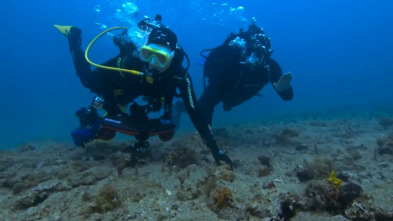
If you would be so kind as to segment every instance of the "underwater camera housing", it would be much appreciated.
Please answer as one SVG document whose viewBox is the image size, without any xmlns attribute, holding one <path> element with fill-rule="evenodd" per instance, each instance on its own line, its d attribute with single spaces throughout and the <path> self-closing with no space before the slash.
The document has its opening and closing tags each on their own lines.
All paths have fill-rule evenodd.
<svg viewBox="0 0 393 221">
<path fill-rule="evenodd" d="M 113 37 L 113 41 L 115 45 L 119 47 L 120 53 L 121 54 L 132 54 L 136 52 L 145 42 L 146 39 L 144 39 L 152 29 L 161 27 L 165 27 L 161 23 L 162 18 L 161 15 L 157 14 L 154 20 L 153 20 L 146 16 L 137 25 L 140 30 L 141 31 L 137 31 L 136 31 L 132 29 L 127 29 L 118 34 L 117 34 Z M 148 33 L 142 34 L 144 33 L 139 32 L 142 31 Z"/>
<path fill-rule="evenodd" d="M 159 14 L 157 14 L 154 20 L 151 20 L 149 17 L 145 16 L 145 18 L 141 20 L 138 24 L 138 26 L 141 30 L 146 31 L 150 31 L 155 28 L 159 28 L 165 26 L 161 24 L 162 18 L 163 17 Z"/>
<path fill-rule="evenodd" d="M 137 48 L 133 41 L 131 37 L 128 33 L 128 30 L 125 30 L 120 33 L 114 36 L 113 39 L 114 44 L 119 47 L 120 53 L 121 54 L 133 54 L 137 49 Z"/>
</svg>

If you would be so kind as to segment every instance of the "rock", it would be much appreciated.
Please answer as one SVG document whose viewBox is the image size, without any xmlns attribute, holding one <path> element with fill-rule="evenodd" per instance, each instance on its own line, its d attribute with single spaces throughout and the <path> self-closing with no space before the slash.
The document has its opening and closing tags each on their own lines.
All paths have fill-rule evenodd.
<svg viewBox="0 0 393 221">
<path fill-rule="evenodd" d="M 82 173 L 76 174 L 71 174 L 67 177 L 67 181 L 69 181 L 72 187 L 77 187 L 83 185 L 93 185 L 98 181 L 104 179 L 113 173 L 112 172 L 111 169 L 113 168 L 102 166 L 98 166 L 100 167 L 94 167 L 87 170 Z"/>
<path fill-rule="evenodd" d="M 393 148 L 391 146 L 385 145 L 383 146 L 378 148 L 377 150 L 378 154 L 383 155 L 387 154 L 392 155 L 393 153 Z"/>
<path fill-rule="evenodd" d="M 14 205 L 14 209 L 21 210 L 26 209 L 31 207 L 36 206 L 46 200 L 49 196 L 46 192 L 33 191 L 22 197 L 18 199 L 16 203 Z"/>
<path fill-rule="evenodd" d="M 258 158 L 258 159 L 261 163 L 263 165 L 269 167 L 267 168 L 272 168 L 271 162 L 271 158 L 267 156 L 263 155 L 260 155 Z"/>
<path fill-rule="evenodd" d="M 314 178 L 314 175 L 306 170 L 298 172 L 297 173 L 296 175 L 300 182 L 304 182 L 310 180 Z"/>
<path fill-rule="evenodd" d="M 70 190 L 71 188 L 70 184 L 66 182 L 58 180 L 50 180 L 39 184 L 33 189 L 34 191 L 43 192 L 54 192 L 61 191 Z"/>
<path fill-rule="evenodd" d="M 344 209 L 348 204 L 353 202 L 353 200 L 357 198 L 361 193 L 363 191 L 361 187 L 359 185 L 349 182 L 351 183 L 347 183 L 339 188 L 339 196 L 338 200 L 343 205 Z"/>
<path fill-rule="evenodd" d="M 298 144 L 300 145 L 296 145 L 295 149 L 298 151 L 301 151 L 309 149 L 309 146 L 306 144 Z"/>
<path fill-rule="evenodd" d="M 383 168 L 388 168 L 389 167 L 389 163 L 385 162 L 380 162 L 382 163 L 378 163 L 378 167 Z"/>
<path fill-rule="evenodd" d="M 23 153 L 23 152 L 32 151 L 36 150 L 36 147 L 32 145 L 22 145 L 16 148 L 16 152 Z"/>
</svg>

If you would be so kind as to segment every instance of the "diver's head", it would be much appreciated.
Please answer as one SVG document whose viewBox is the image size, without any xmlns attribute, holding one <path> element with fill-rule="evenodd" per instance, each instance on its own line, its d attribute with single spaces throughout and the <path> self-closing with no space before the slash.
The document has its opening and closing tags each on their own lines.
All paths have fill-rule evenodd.
<svg viewBox="0 0 393 221">
<path fill-rule="evenodd" d="M 174 32 L 173 33 L 170 29 L 163 27 L 153 29 L 149 35 L 147 43 L 141 48 L 140 53 L 140 58 L 144 61 L 149 63 L 149 67 L 160 72 L 167 70 L 171 64 L 174 56 L 177 45 L 177 38 Z"/>
<path fill-rule="evenodd" d="M 270 54 L 272 53 L 270 40 L 265 34 L 262 29 L 258 27 L 255 25 L 251 26 L 247 32 L 247 53 L 250 57 L 249 58 L 255 62 L 253 63 L 259 64 L 263 64 L 265 65 L 269 62 L 270 58 Z"/>
<path fill-rule="evenodd" d="M 159 27 L 161 28 L 157 28 L 153 29 L 149 35 L 147 44 L 153 43 L 156 44 L 167 46 L 172 50 L 174 51 L 176 49 L 177 43 L 178 42 L 176 34 L 168 28 L 164 27 Z"/>
</svg>

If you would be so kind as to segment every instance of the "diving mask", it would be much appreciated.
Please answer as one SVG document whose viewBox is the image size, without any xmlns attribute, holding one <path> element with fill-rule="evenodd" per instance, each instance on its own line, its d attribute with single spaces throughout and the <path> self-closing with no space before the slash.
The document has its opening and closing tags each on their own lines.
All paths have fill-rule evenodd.
<svg viewBox="0 0 393 221">
<path fill-rule="evenodd" d="M 261 46 L 259 47 L 253 48 L 251 54 L 246 60 L 247 63 L 250 63 L 255 65 L 262 64 L 266 65 L 268 63 L 269 59 L 269 52 L 267 51 L 265 46 Z"/>
<path fill-rule="evenodd" d="M 156 69 L 161 70 L 168 68 L 174 56 L 174 51 L 171 51 L 168 47 L 162 46 L 155 44 L 150 44 L 146 45 L 143 45 L 140 51 L 140 58 L 144 61 L 149 63 L 149 65 Z"/>
</svg>

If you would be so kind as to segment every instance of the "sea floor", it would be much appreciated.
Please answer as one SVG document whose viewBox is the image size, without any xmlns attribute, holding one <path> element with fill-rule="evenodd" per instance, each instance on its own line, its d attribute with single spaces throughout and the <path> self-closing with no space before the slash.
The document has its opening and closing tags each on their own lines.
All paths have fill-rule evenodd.
<svg viewBox="0 0 393 221">
<path fill-rule="evenodd" d="M 132 166 L 130 150 L 134 143 L 134 138 L 128 142 L 91 142 L 84 148 L 77 148 L 61 143 L 42 146 L 38 144 L 26 144 L 9 151 L 0 151 L 0 220 L 180 220 L 291 220 L 295 221 L 318 220 L 393 220 L 393 117 L 371 117 L 332 119 L 314 117 L 268 122 L 263 121 L 213 129 L 218 144 L 235 161 L 236 167 L 232 172 L 227 165 L 216 166 L 209 151 L 203 144 L 198 134 L 190 133 L 176 136 L 170 142 L 161 142 L 156 138 L 150 139 L 150 147 L 143 153 L 139 154 L 137 164 Z"/>
</svg>

